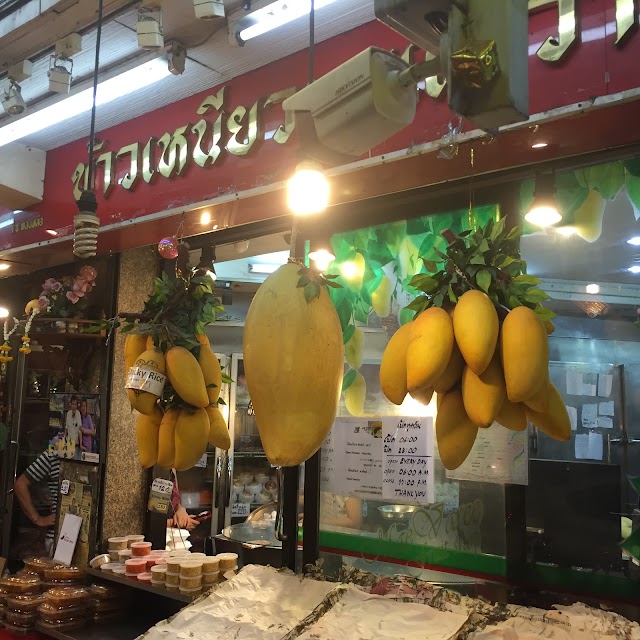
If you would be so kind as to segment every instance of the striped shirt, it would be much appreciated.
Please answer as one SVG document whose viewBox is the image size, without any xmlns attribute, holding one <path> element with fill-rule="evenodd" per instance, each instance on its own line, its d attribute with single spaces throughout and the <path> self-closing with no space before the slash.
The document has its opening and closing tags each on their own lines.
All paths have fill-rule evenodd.
<svg viewBox="0 0 640 640">
<path fill-rule="evenodd" d="M 51 512 L 56 514 L 58 498 L 58 488 L 60 465 L 60 458 L 54 454 L 44 452 L 25 470 L 25 474 L 31 482 L 37 483 L 46 481 L 51 501 Z M 54 538 L 54 526 L 47 529 L 47 537 Z"/>
</svg>

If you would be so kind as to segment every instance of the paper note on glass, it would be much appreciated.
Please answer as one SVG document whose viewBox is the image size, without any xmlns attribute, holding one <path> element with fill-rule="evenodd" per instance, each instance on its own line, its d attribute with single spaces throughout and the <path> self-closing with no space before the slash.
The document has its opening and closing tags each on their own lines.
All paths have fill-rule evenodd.
<svg viewBox="0 0 640 640">
<path fill-rule="evenodd" d="M 574 431 L 577 429 L 577 411 L 576 407 L 568 406 L 566 406 L 567 411 L 569 416 L 571 426 L 571 430 Z"/>
<path fill-rule="evenodd" d="M 612 429 L 613 427 L 613 422 L 612 418 L 605 416 L 599 416 L 597 420 L 597 427 L 599 428 L 608 429 Z"/>
<path fill-rule="evenodd" d="M 575 455 L 576 459 L 588 459 L 588 442 L 589 434 L 577 434 L 575 437 Z"/>
<path fill-rule="evenodd" d="M 601 433 L 592 432 L 588 434 L 588 458 L 594 460 L 602 460 L 603 456 L 603 437 Z"/>
<path fill-rule="evenodd" d="M 597 426 L 598 404 L 585 404 L 582 408 L 582 428 L 594 428 Z"/>
<path fill-rule="evenodd" d="M 566 371 L 566 379 L 567 395 L 582 395 L 583 391 L 583 377 L 581 373 L 571 372 L 573 371 Z"/>
<path fill-rule="evenodd" d="M 598 396 L 603 397 L 610 397 L 612 389 L 613 379 L 613 375 L 609 374 L 599 374 L 598 379 L 598 387 L 597 392 Z"/>
<path fill-rule="evenodd" d="M 608 401 L 606 402 L 600 402 L 598 407 L 598 411 L 599 415 L 604 416 L 609 416 L 614 417 L 614 401 Z"/>
</svg>

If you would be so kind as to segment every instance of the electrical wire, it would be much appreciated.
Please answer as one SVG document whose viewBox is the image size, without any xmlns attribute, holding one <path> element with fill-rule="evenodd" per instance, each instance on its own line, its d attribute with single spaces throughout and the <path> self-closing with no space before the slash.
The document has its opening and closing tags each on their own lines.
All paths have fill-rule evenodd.
<svg viewBox="0 0 640 640">
<path fill-rule="evenodd" d="M 95 186 L 94 157 L 95 131 L 96 107 L 96 100 L 98 83 L 99 71 L 100 52 L 103 18 L 103 12 L 104 0 L 98 0 L 98 17 L 96 38 L 95 61 L 93 79 L 93 91 L 91 115 L 88 167 L 88 188 L 93 191 Z"/>
<path fill-rule="evenodd" d="M 311 84 L 314 80 L 315 45 L 315 5 L 314 0 L 310 0 L 309 29 L 309 45 L 308 68 L 308 83 Z"/>
</svg>

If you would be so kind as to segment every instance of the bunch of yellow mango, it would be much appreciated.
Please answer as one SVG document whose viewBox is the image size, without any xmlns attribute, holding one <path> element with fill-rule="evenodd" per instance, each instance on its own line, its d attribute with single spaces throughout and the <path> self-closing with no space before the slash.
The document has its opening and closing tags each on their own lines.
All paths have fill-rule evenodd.
<svg viewBox="0 0 640 640">
<path fill-rule="evenodd" d="M 399 329 L 390 340 L 383 355 L 380 371 L 381 388 L 388 399 L 399 406 L 408 394 L 426 406 L 437 392 L 436 436 L 441 459 L 446 469 L 455 469 L 463 463 L 473 446 L 479 428 L 488 428 L 495 422 L 511 430 L 522 431 L 527 428 L 527 419 L 547 435 L 557 440 L 566 441 L 571 437 L 570 420 L 564 403 L 557 389 L 549 380 L 547 329 L 535 312 L 522 305 L 509 311 L 501 324 L 496 308 L 490 298 L 481 291 L 471 290 L 464 293 L 450 311 L 437 307 L 430 307 Z"/>
<path fill-rule="evenodd" d="M 163 467 L 185 470 L 193 467 L 206 451 L 207 444 L 227 450 L 231 444 L 228 429 L 218 405 L 222 381 L 221 367 L 206 336 L 198 334 L 197 338 L 200 343 L 198 360 L 189 350 L 182 347 L 171 347 L 165 354 L 155 346 L 146 334 L 127 334 L 124 351 L 127 377 L 132 366 L 158 373 L 160 378 L 166 376 L 178 397 L 164 412 L 158 402 L 160 395 L 149 391 L 127 388 L 131 408 L 139 412 L 136 429 L 140 461 L 146 469 L 157 464 Z"/>
</svg>

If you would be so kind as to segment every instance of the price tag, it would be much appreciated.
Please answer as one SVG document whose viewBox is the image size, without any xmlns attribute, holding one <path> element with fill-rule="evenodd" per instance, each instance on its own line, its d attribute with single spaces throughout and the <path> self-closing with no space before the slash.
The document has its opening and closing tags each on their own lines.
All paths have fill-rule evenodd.
<svg viewBox="0 0 640 640">
<path fill-rule="evenodd" d="M 205 452 L 201 458 L 195 465 L 195 467 L 200 468 L 206 468 L 207 466 L 207 455 Z"/>
<path fill-rule="evenodd" d="M 166 376 L 154 370 L 147 369 L 140 367 L 130 367 L 128 374 L 126 388 L 141 391 L 145 391 L 157 396 L 161 396 L 166 382 Z"/>
<path fill-rule="evenodd" d="M 167 514 L 169 509 L 173 487 L 173 483 L 169 480 L 159 478 L 155 478 L 151 487 L 148 504 L 148 511 L 164 514 Z"/>
<path fill-rule="evenodd" d="M 61 495 L 68 495 L 70 487 L 70 481 L 68 479 L 61 481 L 60 491 Z"/>
<path fill-rule="evenodd" d="M 247 517 L 250 513 L 250 503 L 233 503 L 232 506 L 232 514 L 231 512 L 232 517 Z"/>
</svg>

